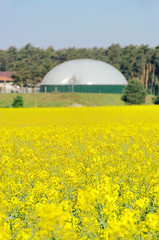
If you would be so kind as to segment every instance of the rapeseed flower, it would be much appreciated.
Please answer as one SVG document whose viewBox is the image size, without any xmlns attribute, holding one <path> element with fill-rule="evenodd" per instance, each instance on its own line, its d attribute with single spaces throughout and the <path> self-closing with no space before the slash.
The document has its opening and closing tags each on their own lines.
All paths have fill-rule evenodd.
<svg viewBox="0 0 159 240">
<path fill-rule="evenodd" d="M 159 136 L 159 106 L 126 106 L 124 107 L 70 108 L 34 109 L 0 109 L 0 235 L 0 239 L 7 240 L 11 239 L 26 240 L 47 240 L 51 239 L 58 240 L 84 240 L 93 239 L 100 240 L 159 239 Z"/>
</svg>

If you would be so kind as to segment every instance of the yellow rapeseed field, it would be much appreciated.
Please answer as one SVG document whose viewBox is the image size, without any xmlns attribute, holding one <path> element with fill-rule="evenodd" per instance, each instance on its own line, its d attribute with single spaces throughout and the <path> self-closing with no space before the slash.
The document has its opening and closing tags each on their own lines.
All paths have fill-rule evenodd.
<svg viewBox="0 0 159 240">
<path fill-rule="evenodd" d="M 122 107 L 99 107 L 36 109 L 0 109 L 0 240 L 9 240 L 13 239 L 20 240 L 82 240 L 93 239 L 97 240 L 136 239 L 159 239 L 159 106 L 124 106 Z"/>
</svg>

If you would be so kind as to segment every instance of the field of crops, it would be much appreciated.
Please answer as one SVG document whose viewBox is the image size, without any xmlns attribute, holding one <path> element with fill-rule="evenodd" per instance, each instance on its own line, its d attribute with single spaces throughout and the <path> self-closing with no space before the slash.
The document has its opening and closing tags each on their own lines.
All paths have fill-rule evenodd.
<svg viewBox="0 0 159 240">
<path fill-rule="evenodd" d="M 97 240 L 136 239 L 159 239 L 159 106 L 121 106 L 119 107 L 98 107 L 37 109 L 0 109 L 0 240 L 14 239 L 19 240 L 50 240 L 82 240 L 93 239 Z"/>
</svg>

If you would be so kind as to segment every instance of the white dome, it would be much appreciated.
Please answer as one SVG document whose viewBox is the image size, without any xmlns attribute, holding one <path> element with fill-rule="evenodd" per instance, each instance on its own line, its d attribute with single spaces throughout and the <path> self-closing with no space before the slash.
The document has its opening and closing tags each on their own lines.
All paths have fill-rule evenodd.
<svg viewBox="0 0 159 240">
<path fill-rule="evenodd" d="M 71 84 L 78 85 L 127 85 L 127 81 L 121 72 L 109 64 L 108 64 L 104 62 L 95 60 L 87 59 L 80 59 L 76 60 L 73 60 L 65 62 L 55 67 L 47 73 L 42 82 L 41 85 L 67 85 Z"/>
</svg>

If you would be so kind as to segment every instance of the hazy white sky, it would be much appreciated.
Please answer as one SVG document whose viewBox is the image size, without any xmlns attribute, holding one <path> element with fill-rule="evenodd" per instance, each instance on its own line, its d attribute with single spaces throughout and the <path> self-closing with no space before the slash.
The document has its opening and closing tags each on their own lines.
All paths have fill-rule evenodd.
<svg viewBox="0 0 159 240">
<path fill-rule="evenodd" d="M 118 43 L 122 46 L 132 44 L 136 45 L 147 44 L 151 47 L 154 47 L 159 44 L 159 0 L 0 0 L 0 21 L 1 25 L 0 38 L 0 49 L 6 49 L 11 46 L 15 46 L 19 49 L 29 43 L 33 44 L 36 47 L 47 48 L 48 46 L 52 46 L 57 49 L 72 47 L 84 47 L 88 48 L 97 47 L 107 47 L 114 43 Z"/>
</svg>

